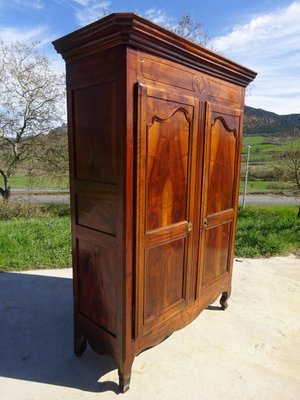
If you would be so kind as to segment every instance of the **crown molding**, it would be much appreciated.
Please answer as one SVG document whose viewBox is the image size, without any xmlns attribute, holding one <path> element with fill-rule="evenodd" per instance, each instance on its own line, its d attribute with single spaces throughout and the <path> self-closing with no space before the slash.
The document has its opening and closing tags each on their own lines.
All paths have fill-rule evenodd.
<svg viewBox="0 0 300 400">
<path fill-rule="evenodd" d="M 109 48 L 124 45 L 157 55 L 208 74 L 236 84 L 240 86 L 245 87 L 258 75 L 253 71 L 224 57 L 221 55 L 194 43 L 168 30 L 132 13 L 113 13 L 95 22 L 54 41 L 53 44 L 57 52 L 60 53 L 67 63 L 81 57 L 90 55 Z"/>
</svg>

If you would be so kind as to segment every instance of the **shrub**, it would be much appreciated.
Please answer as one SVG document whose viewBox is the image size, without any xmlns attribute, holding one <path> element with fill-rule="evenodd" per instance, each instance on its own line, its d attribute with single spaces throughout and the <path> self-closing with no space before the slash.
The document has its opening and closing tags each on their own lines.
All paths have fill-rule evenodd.
<svg viewBox="0 0 300 400">
<path fill-rule="evenodd" d="M 68 205 L 39 205 L 23 203 L 13 202 L 1 202 L 0 211 L 0 221 L 6 221 L 16 219 L 24 219 L 43 218 L 67 216 L 70 215 L 70 209 Z"/>
</svg>

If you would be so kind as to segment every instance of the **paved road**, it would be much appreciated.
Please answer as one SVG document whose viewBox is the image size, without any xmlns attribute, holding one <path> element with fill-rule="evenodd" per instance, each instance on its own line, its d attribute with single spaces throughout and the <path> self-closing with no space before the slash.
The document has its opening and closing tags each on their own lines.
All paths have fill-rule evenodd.
<svg viewBox="0 0 300 400">
<path fill-rule="evenodd" d="M 246 204 L 253 205 L 264 205 L 266 206 L 271 205 L 286 206 L 299 205 L 300 201 L 300 199 L 295 197 L 280 196 L 274 195 L 248 195 L 246 198 Z M 242 196 L 240 196 L 239 199 L 239 203 L 242 204 Z"/>
<path fill-rule="evenodd" d="M 34 193 L 36 194 L 13 193 L 11 197 L 13 201 L 24 202 L 30 203 L 33 204 L 68 204 L 69 202 L 69 195 L 67 194 L 40 194 Z"/>
<path fill-rule="evenodd" d="M 62 191 L 50 190 L 46 193 L 42 190 L 27 191 L 17 190 L 12 191 L 12 198 L 16 201 L 28 202 L 34 204 L 69 204 L 69 194 L 66 192 L 62 194 Z M 253 205 L 287 205 L 291 206 L 294 205 L 298 206 L 300 202 L 299 198 L 283 196 L 267 195 L 248 195 L 246 199 L 246 204 Z M 239 203 L 242 204 L 242 196 L 239 197 Z"/>
</svg>

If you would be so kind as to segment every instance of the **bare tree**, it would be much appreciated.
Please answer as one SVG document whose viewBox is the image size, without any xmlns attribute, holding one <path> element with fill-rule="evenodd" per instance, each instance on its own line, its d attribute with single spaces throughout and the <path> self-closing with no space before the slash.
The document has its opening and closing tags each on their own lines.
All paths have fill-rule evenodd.
<svg viewBox="0 0 300 400">
<path fill-rule="evenodd" d="M 68 175 L 69 167 L 68 146 L 67 125 L 63 123 L 62 127 L 58 127 L 50 131 L 48 135 L 41 136 L 36 140 L 36 144 L 32 150 L 31 159 L 27 168 L 29 176 L 36 177 L 47 176 L 50 182 L 52 178 L 59 179 L 65 178 Z"/>
<path fill-rule="evenodd" d="M 37 138 L 48 133 L 50 129 L 61 123 L 64 112 L 64 77 L 53 69 L 48 58 L 41 54 L 38 49 L 38 43 L 25 44 L 21 43 L 4 44 L 0 42 L 0 143 L 0 174 L 4 185 L 0 189 L 0 193 L 5 201 L 10 198 L 10 178 L 19 163 L 24 160 L 29 158 L 35 145 Z"/>
<path fill-rule="evenodd" d="M 284 147 L 284 151 L 277 157 L 276 161 L 276 165 L 274 169 L 274 172 L 279 179 L 289 184 L 291 189 L 295 191 L 300 198 L 300 133 L 298 130 L 292 138 L 288 139 Z M 299 203 L 298 218 L 300 218 L 300 205 Z"/>
<path fill-rule="evenodd" d="M 182 17 L 173 25 L 168 26 L 168 28 L 177 34 L 186 38 L 194 42 L 203 46 L 209 46 L 210 39 L 208 35 L 205 31 L 201 22 L 193 19 L 187 14 Z"/>
</svg>

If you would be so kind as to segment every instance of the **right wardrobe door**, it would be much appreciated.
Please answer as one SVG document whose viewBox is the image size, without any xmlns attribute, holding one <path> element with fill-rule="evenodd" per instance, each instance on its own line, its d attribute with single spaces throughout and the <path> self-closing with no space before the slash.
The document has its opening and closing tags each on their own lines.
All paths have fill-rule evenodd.
<svg viewBox="0 0 300 400">
<path fill-rule="evenodd" d="M 198 295 L 207 287 L 231 273 L 236 223 L 238 201 L 241 136 L 241 111 L 207 103 L 206 108 L 205 135 L 203 192 L 200 222 L 199 270 L 198 283 Z"/>
</svg>

